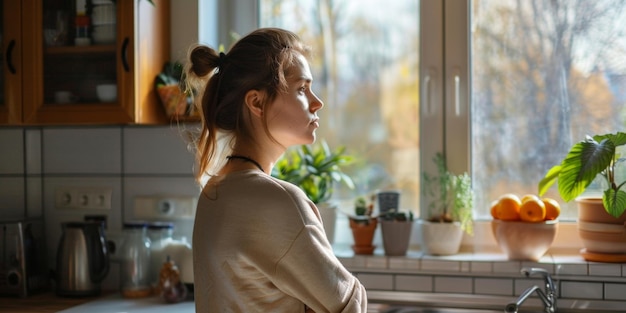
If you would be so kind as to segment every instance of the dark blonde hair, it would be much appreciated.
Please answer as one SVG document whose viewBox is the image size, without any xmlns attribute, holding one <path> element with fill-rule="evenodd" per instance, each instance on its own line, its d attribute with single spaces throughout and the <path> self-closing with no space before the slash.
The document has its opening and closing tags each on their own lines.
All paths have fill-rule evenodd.
<svg viewBox="0 0 626 313">
<path fill-rule="evenodd" d="M 249 121 L 245 120 L 245 94 L 251 90 L 265 91 L 266 96 L 262 104 L 263 108 L 272 103 L 279 94 L 287 91 L 287 72 L 296 60 L 296 52 L 309 58 L 310 48 L 304 45 L 297 35 L 289 31 L 276 28 L 260 28 L 237 41 L 226 55 L 202 44 L 191 48 L 185 71 L 188 90 L 197 90 L 201 100 L 196 102 L 201 118 L 201 132 L 196 141 L 196 160 L 199 167 L 196 174 L 199 182 L 205 174 L 211 175 L 210 171 L 214 164 L 219 164 L 219 160 L 214 160 L 218 155 L 218 133 L 225 133 L 231 135 L 233 139 L 252 136 L 249 126 Z M 267 117 L 263 114 L 263 126 L 268 136 Z"/>
</svg>

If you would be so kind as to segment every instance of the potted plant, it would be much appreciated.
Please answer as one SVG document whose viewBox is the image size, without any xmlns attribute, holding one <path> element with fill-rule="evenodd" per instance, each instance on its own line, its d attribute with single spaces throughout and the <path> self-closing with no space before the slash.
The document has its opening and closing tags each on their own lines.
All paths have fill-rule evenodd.
<svg viewBox="0 0 626 313">
<path fill-rule="evenodd" d="M 574 144 L 560 164 L 554 166 L 547 172 L 538 185 L 539 195 L 543 195 L 554 183 L 558 181 L 558 192 L 565 202 L 576 200 L 579 208 L 578 223 L 579 233 L 585 247 L 582 252 L 586 260 L 593 261 L 626 261 L 626 235 L 623 230 L 623 226 L 626 221 L 626 193 L 623 189 L 626 181 L 618 171 L 618 165 L 624 161 L 617 148 L 626 144 L 626 133 L 617 132 L 606 134 L 588 136 L 583 140 Z M 604 189 L 601 197 L 580 197 L 597 177 L 603 178 Z"/>
<path fill-rule="evenodd" d="M 355 254 L 365 254 L 369 255 L 373 254 L 375 247 L 372 243 L 378 222 L 377 218 L 372 216 L 373 210 L 373 204 L 367 200 L 364 196 L 358 196 L 354 203 L 355 214 L 348 217 L 354 240 L 354 244 L 352 248 Z"/>
<path fill-rule="evenodd" d="M 423 249 L 427 254 L 438 255 L 458 254 L 464 230 L 469 235 L 473 235 L 473 216 L 472 212 L 474 197 L 470 176 L 466 173 L 455 175 L 448 170 L 444 154 L 438 153 L 433 159 L 436 165 L 438 174 L 433 176 L 423 172 L 423 195 L 432 200 L 428 205 L 429 213 L 428 218 L 419 220 L 423 243 Z"/>
<path fill-rule="evenodd" d="M 393 209 L 380 216 L 381 226 L 385 255 L 390 256 L 405 256 L 408 250 L 414 218 L 413 213 L 409 211 L 405 212 L 400 211 L 397 209 Z"/>
<path fill-rule="evenodd" d="M 354 184 L 351 178 L 347 174 L 343 172 L 343 168 L 353 162 L 353 157 L 345 153 L 345 147 L 340 147 L 333 151 L 329 147 L 325 140 L 321 140 L 317 145 L 313 146 L 303 145 L 296 148 L 286 151 L 282 158 L 276 163 L 273 169 L 272 176 L 292 183 L 301 188 L 307 196 L 319 209 L 327 236 L 332 245 L 333 242 L 336 217 L 336 205 L 329 201 L 333 195 L 335 183 L 344 183 L 349 189 L 354 189 Z"/>
<path fill-rule="evenodd" d="M 155 88 L 164 108 L 166 113 L 168 116 L 179 117 L 196 115 L 191 97 L 185 93 L 181 87 L 184 83 L 183 68 L 182 64 L 175 62 L 167 62 L 164 66 L 162 72 L 155 78 Z"/>
</svg>

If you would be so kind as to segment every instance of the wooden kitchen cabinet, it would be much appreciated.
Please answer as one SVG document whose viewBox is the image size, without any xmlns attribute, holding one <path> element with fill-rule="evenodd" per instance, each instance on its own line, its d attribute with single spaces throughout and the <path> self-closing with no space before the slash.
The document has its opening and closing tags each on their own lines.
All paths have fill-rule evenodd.
<svg viewBox="0 0 626 313">
<path fill-rule="evenodd" d="M 96 37 L 98 26 L 102 26 L 102 19 L 96 20 L 92 18 L 86 32 L 76 24 L 76 3 L 82 0 L 1 0 L 3 5 L 2 14 L 3 23 L 2 38 L 2 90 L 0 106 L 0 124 L 24 125 L 53 124 L 124 124 L 129 123 L 152 124 L 164 123 L 168 121 L 154 89 L 154 80 L 170 57 L 170 0 L 135 0 L 116 1 L 107 22 L 112 30 L 112 39 L 102 40 L 102 32 Z M 101 101 L 96 94 L 96 85 L 111 84 L 117 86 L 117 99 Z M 45 37 L 56 28 L 65 30 L 65 40 L 50 40 L 51 36 Z M 76 36 L 91 38 L 89 45 L 77 45 Z M 85 0 L 94 8 L 109 1 L 97 0 Z M 58 91 L 66 91 L 71 94 L 63 100 Z M 89 10 L 86 15 L 95 17 L 95 10 Z"/>
</svg>

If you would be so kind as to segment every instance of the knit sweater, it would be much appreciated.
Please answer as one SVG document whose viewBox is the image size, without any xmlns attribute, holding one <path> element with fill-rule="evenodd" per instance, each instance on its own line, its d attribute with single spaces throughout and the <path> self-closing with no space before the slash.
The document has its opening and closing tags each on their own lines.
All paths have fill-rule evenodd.
<svg viewBox="0 0 626 313">
<path fill-rule="evenodd" d="M 355 277 L 343 267 L 334 254 L 325 234 L 318 209 L 298 187 L 255 170 L 245 170 L 214 178 L 208 182 L 199 198 L 193 233 L 194 293 L 196 312 L 305 312 L 306 306 L 317 313 L 328 312 L 366 312 L 367 298 L 365 289 Z"/>
</svg>

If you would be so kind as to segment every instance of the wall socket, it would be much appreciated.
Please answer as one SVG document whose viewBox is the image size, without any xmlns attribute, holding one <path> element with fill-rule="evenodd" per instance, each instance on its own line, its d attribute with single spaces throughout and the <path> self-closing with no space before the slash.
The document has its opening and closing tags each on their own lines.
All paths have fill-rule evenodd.
<svg viewBox="0 0 626 313">
<path fill-rule="evenodd" d="M 195 216 L 196 205 L 198 200 L 196 197 L 184 196 L 139 196 L 134 198 L 134 206 L 133 210 L 135 218 L 154 220 L 152 219 L 163 220 L 193 219 Z"/>
<path fill-rule="evenodd" d="M 112 188 L 108 187 L 60 187 L 56 189 L 55 200 L 56 209 L 103 209 L 107 210 L 111 209 Z"/>
</svg>

